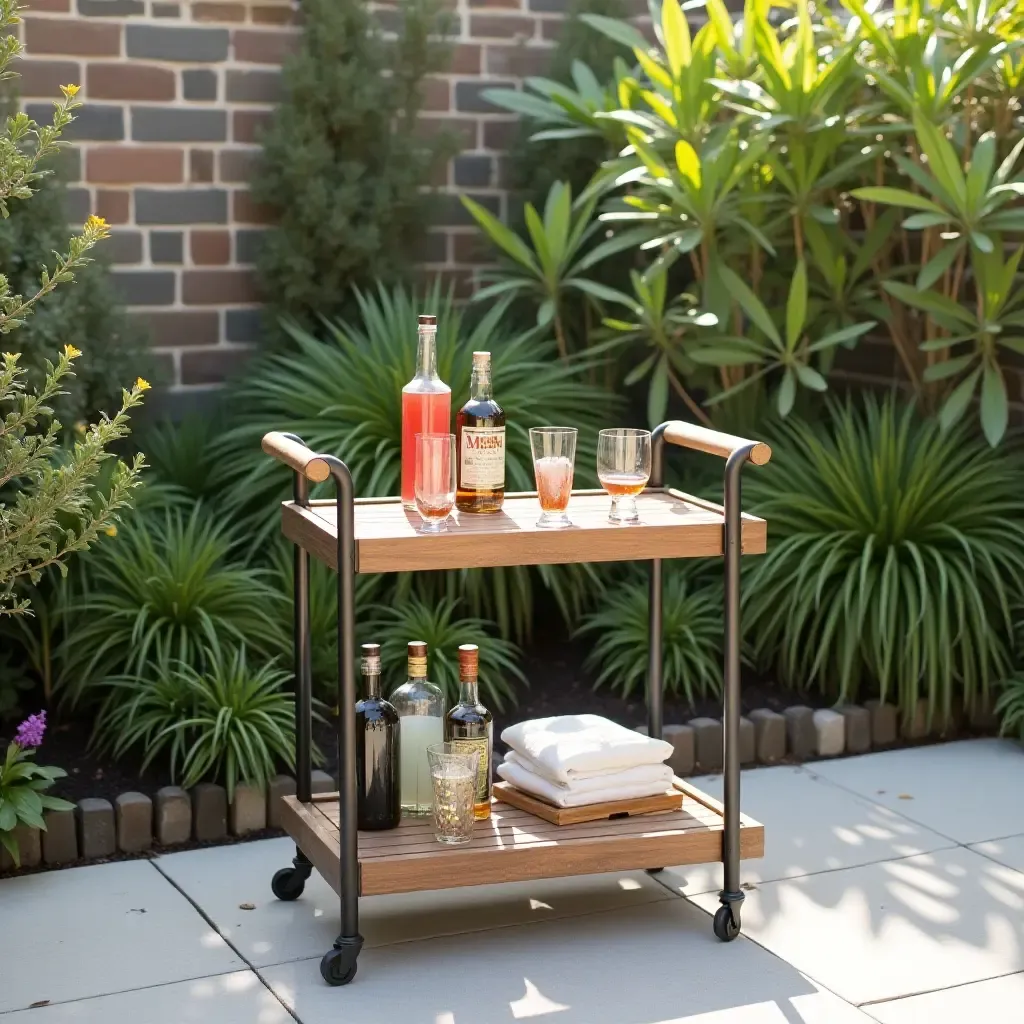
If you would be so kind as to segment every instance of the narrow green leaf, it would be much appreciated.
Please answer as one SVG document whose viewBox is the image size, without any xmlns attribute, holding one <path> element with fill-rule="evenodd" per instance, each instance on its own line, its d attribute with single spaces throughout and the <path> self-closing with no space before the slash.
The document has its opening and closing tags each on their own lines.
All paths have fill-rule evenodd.
<svg viewBox="0 0 1024 1024">
<path fill-rule="evenodd" d="M 668 366 L 666 357 L 662 356 L 654 368 L 649 389 L 647 411 L 649 423 L 652 428 L 665 420 L 667 411 L 669 382 L 668 377 Z"/>
<path fill-rule="evenodd" d="M 871 186 L 853 189 L 850 194 L 862 201 L 884 203 L 882 204 L 906 207 L 948 216 L 947 212 L 939 205 L 923 196 L 901 189 L 888 186 Z"/>
<path fill-rule="evenodd" d="M 695 190 L 699 190 L 701 186 L 701 163 L 692 145 L 684 140 L 679 140 L 675 147 L 675 156 L 677 168 L 682 176 L 689 181 Z"/>
<path fill-rule="evenodd" d="M 666 56 L 673 79 L 679 80 L 682 70 L 691 62 L 691 36 L 686 18 L 682 11 L 678 0 L 662 0 L 662 20 L 661 24 Z"/>
<path fill-rule="evenodd" d="M 956 424 L 962 417 L 973 395 L 982 371 L 980 367 L 965 378 L 953 391 L 947 399 L 940 412 L 939 421 L 943 430 L 948 430 Z"/>
<path fill-rule="evenodd" d="M 482 206 L 466 196 L 460 196 L 461 202 L 492 241 L 516 262 L 536 273 L 539 269 L 533 255 L 523 241 L 512 231 Z"/>
<path fill-rule="evenodd" d="M 823 392 L 827 390 L 828 386 L 824 377 L 815 369 L 808 365 L 798 363 L 795 367 L 795 373 L 800 383 L 805 387 L 818 392 Z"/>
<path fill-rule="evenodd" d="M 986 438 L 991 446 L 995 447 L 1005 434 L 1008 422 L 1008 401 L 1005 382 L 1001 368 L 993 361 L 987 361 L 984 366 L 984 372 L 982 382 L 980 410 L 982 428 Z"/>
<path fill-rule="evenodd" d="M 791 370 L 786 369 L 779 387 L 777 395 L 777 406 L 779 414 L 783 417 L 787 416 L 792 409 L 795 401 L 796 391 L 796 378 Z"/>
<path fill-rule="evenodd" d="M 963 240 L 959 239 L 955 242 L 946 244 L 921 268 L 916 281 L 916 287 L 918 291 L 924 291 L 930 288 L 945 272 L 952 265 L 963 246 Z"/>
<path fill-rule="evenodd" d="M 786 315 L 786 343 L 789 351 L 793 351 L 799 340 L 805 323 L 807 307 L 808 289 L 806 265 L 802 256 L 797 262 L 796 268 L 792 278 L 787 302 Z"/>
<path fill-rule="evenodd" d="M 580 20 L 589 25 L 605 36 L 633 50 L 638 48 L 645 51 L 649 48 L 650 44 L 640 31 L 627 22 L 616 18 L 586 13 L 579 15 Z"/>
<path fill-rule="evenodd" d="M 778 331 L 767 310 L 746 284 L 729 268 L 722 264 L 719 269 L 721 280 L 726 289 L 739 304 L 745 313 L 778 347 L 782 348 L 782 342 Z"/>
</svg>

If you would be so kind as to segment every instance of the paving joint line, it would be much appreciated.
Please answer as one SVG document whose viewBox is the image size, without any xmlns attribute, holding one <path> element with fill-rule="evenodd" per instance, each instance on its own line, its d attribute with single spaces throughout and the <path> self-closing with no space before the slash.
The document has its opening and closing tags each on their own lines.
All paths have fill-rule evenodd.
<svg viewBox="0 0 1024 1024">
<path fill-rule="evenodd" d="M 903 995 L 879 998 L 855 1004 L 858 1008 L 862 1008 L 892 1002 L 897 1002 L 919 996 L 946 992 L 1008 977 L 1020 975 L 1024 976 L 1024 971 L 1017 970 L 982 978 L 963 982 L 943 987 L 928 989 L 907 993 Z"/>
</svg>

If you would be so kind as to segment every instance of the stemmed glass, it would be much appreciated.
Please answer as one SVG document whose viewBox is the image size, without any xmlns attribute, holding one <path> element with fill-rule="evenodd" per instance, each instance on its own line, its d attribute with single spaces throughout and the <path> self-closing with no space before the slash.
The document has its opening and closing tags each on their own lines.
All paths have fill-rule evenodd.
<svg viewBox="0 0 1024 1024">
<path fill-rule="evenodd" d="M 651 433 L 646 430 L 630 428 L 613 428 L 599 431 L 597 462 L 598 477 L 602 486 L 612 499 L 609 521 L 617 523 L 639 523 L 635 497 L 644 489 L 650 476 L 651 466 Z"/>
<path fill-rule="evenodd" d="M 414 487 L 415 504 L 423 521 L 420 531 L 424 533 L 438 533 L 447 531 L 446 523 L 454 505 L 456 488 L 455 434 L 416 434 L 415 482 Z"/>
<path fill-rule="evenodd" d="M 571 495 L 577 434 L 576 428 L 551 427 L 529 428 L 538 497 L 542 512 L 536 525 L 541 528 L 564 528 L 572 525 L 565 511 Z"/>
</svg>

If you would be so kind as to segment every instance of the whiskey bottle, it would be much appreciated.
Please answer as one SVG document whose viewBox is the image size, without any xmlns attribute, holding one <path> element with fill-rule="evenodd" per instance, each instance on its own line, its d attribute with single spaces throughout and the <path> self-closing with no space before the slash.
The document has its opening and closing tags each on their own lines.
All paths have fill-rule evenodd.
<svg viewBox="0 0 1024 1024">
<path fill-rule="evenodd" d="M 361 666 L 366 696 L 355 705 L 357 743 L 356 752 L 357 808 L 358 829 L 363 830 L 378 830 L 395 828 L 399 825 L 401 816 L 399 763 L 400 749 L 399 717 L 394 707 L 380 696 L 381 661 L 379 644 L 363 644 Z"/>
<path fill-rule="evenodd" d="M 474 352 L 470 399 L 456 415 L 458 462 L 456 508 L 462 513 L 497 513 L 502 507 L 505 484 L 505 414 L 492 395 L 490 352 Z"/>
<path fill-rule="evenodd" d="M 426 748 L 443 742 L 445 704 L 443 692 L 435 685 L 427 680 L 427 644 L 421 640 L 408 643 L 408 679 L 391 694 L 389 700 L 399 715 L 401 746 L 400 758 L 401 804 L 403 814 L 418 815 L 430 813 L 433 805 L 433 790 Z"/>
<path fill-rule="evenodd" d="M 461 750 L 479 752 L 474 817 L 479 820 L 489 818 L 492 781 L 493 722 L 491 712 L 480 703 L 478 693 L 478 675 L 479 653 L 477 645 L 465 644 L 458 648 L 460 676 L 460 700 L 447 714 L 445 721 L 445 739 Z"/>
</svg>

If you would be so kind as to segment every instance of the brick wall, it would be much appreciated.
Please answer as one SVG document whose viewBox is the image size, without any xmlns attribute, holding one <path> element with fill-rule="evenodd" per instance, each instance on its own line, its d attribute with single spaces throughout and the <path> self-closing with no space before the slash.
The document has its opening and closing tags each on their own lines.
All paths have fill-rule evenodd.
<svg viewBox="0 0 1024 1024">
<path fill-rule="evenodd" d="M 91 212 L 105 217 L 114 231 L 106 249 L 125 306 L 145 322 L 174 392 L 214 387 L 244 359 L 258 333 L 258 296 L 253 266 L 265 224 L 247 189 L 258 127 L 266 121 L 279 92 L 279 66 L 295 42 L 297 14 L 285 0 L 176 3 L 163 0 L 29 0 L 21 30 L 26 52 L 20 85 L 27 111 L 40 122 L 47 119 L 61 84 L 80 83 L 85 105 L 66 137 L 74 142 L 69 158 L 71 216 L 79 223 Z M 449 165 L 425 257 L 424 270 L 449 276 L 465 293 L 474 259 L 474 231 L 455 195 L 464 191 L 501 216 L 507 207 L 502 156 L 515 134 L 515 118 L 490 111 L 480 92 L 489 86 L 518 84 L 524 76 L 544 73 L 561 27 L 565 0 L 454 0 L 459 29 L 450 73 L 428 82 L 424 131 L 442 125 L 457 132 L 464 149 Z M 392 11 L 380 8 L 384 26 Z"/>
</svg>

